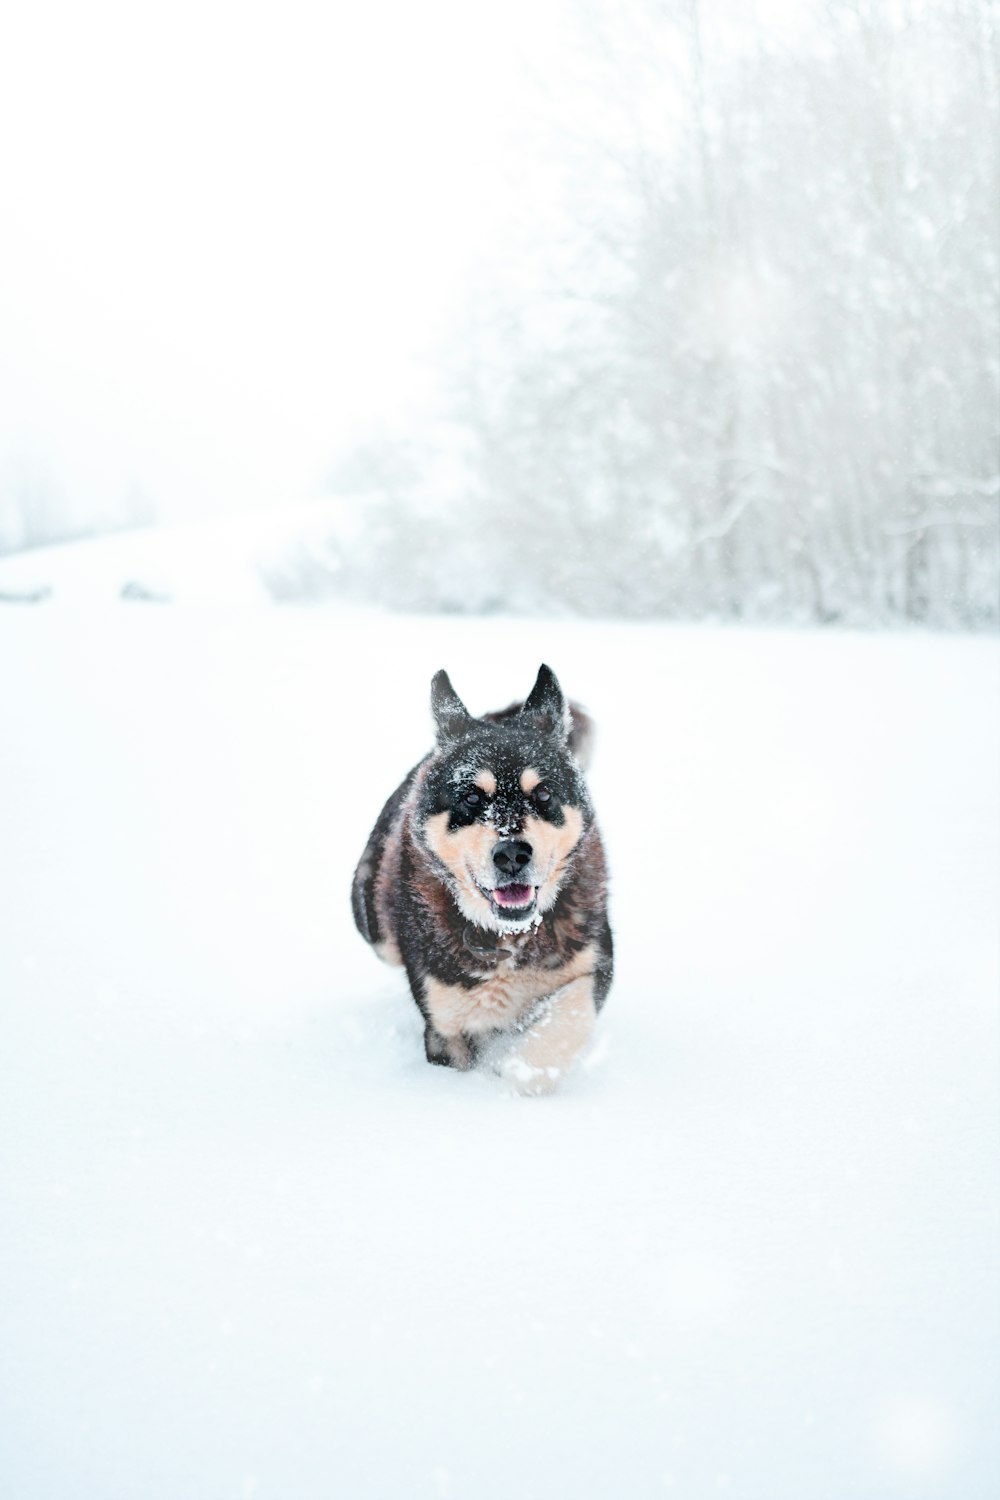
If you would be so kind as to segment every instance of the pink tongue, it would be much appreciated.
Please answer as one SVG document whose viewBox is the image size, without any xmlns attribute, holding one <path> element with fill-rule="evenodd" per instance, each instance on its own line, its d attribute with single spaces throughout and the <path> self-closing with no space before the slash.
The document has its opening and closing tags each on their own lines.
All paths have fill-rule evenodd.
<svg viewBox="0 0 1000 1500">
<path fill-rule="evenodd" d="M 530 903 L 532 895 L 532 887 L 528 885 L 510 885 L 495 889 L 493 894 L 497 904 L 515 907 L 523 906 Z"/>
</svg>

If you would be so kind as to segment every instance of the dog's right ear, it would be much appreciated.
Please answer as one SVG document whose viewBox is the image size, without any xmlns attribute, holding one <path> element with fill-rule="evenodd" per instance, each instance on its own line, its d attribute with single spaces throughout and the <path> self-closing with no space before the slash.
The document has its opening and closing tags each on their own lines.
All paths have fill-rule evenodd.
<svg viewBox="0 0 1000 1500">
<path fill-rule="evenodd" d="M 431 685 L 431 707 L 436 726 L 438 743 L 443 745 L 460 737 L 472 721 L 472 717 L 454 690 L 446 671 L 442 669 L 434 675 Z"/>
</svg>

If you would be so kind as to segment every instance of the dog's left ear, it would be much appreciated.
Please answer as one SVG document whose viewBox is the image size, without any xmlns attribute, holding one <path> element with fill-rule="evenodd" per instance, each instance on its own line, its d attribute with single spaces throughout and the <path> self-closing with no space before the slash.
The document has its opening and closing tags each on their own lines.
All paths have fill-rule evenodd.
<svg viewBox="0 0 1000 1500">
<path fill-rule="evenodd" d="M 442 745 L 460 737 L 472 721 L 472 717 L 452 686 L 446 670 L 441 669 L 434 675 L 431 685 L 431 707 L 436 726 L 438 743 Z"/>
<path fill-rule="evenodd" d="M 565 742 L 569 734 L 570 719 L 567 701 L 554 672 L 547 665 L 541 664 L 535 683 L 524 704 L 524 711 L 537 714 L 543 722 L 544 727 Z"/>
</svg>

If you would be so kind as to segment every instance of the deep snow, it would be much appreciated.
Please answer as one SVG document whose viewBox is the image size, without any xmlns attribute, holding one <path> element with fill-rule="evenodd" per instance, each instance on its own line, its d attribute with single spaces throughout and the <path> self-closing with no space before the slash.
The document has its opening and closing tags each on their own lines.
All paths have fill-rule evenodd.
<svg viewBox="0 0 1000 1500">
<path fill-rule="evenodd" d="M 0 609 L 0 913 L 0 1486 L 15 1500 L 220 1500 L 224 1497 L 516 1500 L 659 1495 L 804 1500 L 993 1496 L 998 1472 L 998 1036 L 1000 869 L 998 651 L 994 641 L 461 620 L 403 620 L 328 611 L 189 611 L 125 605 L 99 612 Z M 618 972 L 590 1062 L 551 1100 L 509 1098 L 496 1080 L 428 1068 L 402 976 L 380 965 L 352 929 L 349 876 L 380 803 L 429 742 L 428 678 L 442 664 L 474 711 L 523 694 L 544 658 L 595 714 L 600 733 L 591 783 L 612 859 Z"/>
</svg>

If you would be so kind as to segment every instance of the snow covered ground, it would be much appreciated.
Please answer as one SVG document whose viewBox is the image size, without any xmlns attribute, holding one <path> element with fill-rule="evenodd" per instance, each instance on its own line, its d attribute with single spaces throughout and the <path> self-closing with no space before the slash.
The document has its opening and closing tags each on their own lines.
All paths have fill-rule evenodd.
<svg viewBox="0 0 1000 1500">
<path fill-rule="evenodd" d="M 109 604 L 121 599 L 139 602 L 170 602 L 199 606 L 260 604 L 270 597 L 265 579 L 306 558 L 332 572 L 337 567 L 336 548 L 353 546 L 358 528 L 358 510 L 348 497 L 328 496 L 316 501 L 183 523 L 143 527 L 0 555 L 0 602 L 42 602 L 75 608 Z"/>
<path fill-rule="evenodd" d="M 992 641 L 463 620 L 404 620 L 320 610 L 182 610 L 133 605 L 78 611 L 0 606 L 0 1489 L 14 1500 L 423 1500 L 579 1500 L 666 1495 L 753 1500 L 987 1500 L 998 1482 L 998 1037 L 1000 866 L 998 646 Z M 382 799 L 428 743 L 427 680 L 443 664 L 474 711 L 523 694 L 543 658 L 596 714 L 601 733 L 592 783 L 612 859 L 618 973 L 590 1063 L 552 1100 L 510 1098 L 495 1079 L 427 1067 L 417 1017 L 398 972 L 382 968 L 352 929 L 349 875 Z"/>
</svg>

